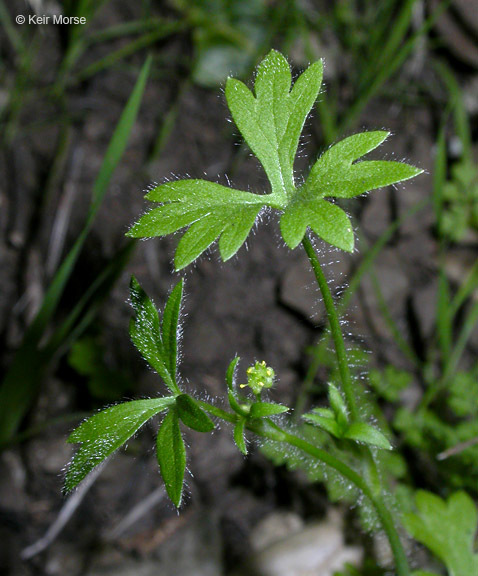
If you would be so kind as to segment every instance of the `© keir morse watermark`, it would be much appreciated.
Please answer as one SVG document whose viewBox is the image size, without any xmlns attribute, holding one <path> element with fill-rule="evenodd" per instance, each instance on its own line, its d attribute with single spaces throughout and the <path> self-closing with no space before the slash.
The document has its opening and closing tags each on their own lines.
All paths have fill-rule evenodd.
<svg viewBox="0 0 478 576">
<path fill-rule="evenodd" d="M 46 25 L 50 24 L 57 25 L 85 25 L 87 21 L 86 17 L 70 16 L 66 16 L 62 14 L 42 15 L 30 15 L 26 16 L 19 14 L 15 19 L 17 24 L 24 24 L 26 23 L 36 25 Z"/>
</svg>

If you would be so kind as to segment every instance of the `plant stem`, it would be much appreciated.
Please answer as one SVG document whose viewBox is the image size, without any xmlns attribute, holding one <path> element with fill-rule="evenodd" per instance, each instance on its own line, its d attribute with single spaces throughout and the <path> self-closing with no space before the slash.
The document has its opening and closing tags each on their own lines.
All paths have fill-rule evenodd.
<svg viewBox="0 0 478 576">
<path fill-rule="evenodd" d="M 346 464 L 334 456 L 299 437 L 282 429 L 271 421 L 264 422 L 251 422 L 247 424 L 247 428 L 259 436 L 286 443 L 296 447 L 335 470 L 357 487 L 371 502 L 379 518 L 390 544 L 396 564 L 397 576 L 410 576 L 407 558 L 391 514 L 384 503 L 382 494 L 378 494 L 371 489 L 364 478 Z"/>
<path fill-rule="evenodd" d="M 379 518 L 390 544 L 396 564 L 397 576 L 410 576 L 408 562 L 392 517 L 383 500 L 382 494 L 377 492 L 368 485 L 366 479 L 346 464 L 331 454 L 298 436 L 283 429 L 269 419 L 265 420 L 248 420 L 246 428 L 258 436 L 294 446 L 335 470 L 360 490 L 371 502 Z M 237 415 L 212 405 L 204 401 L 198 401 L 201 407 L 212 415 L 226 421 L 233 423 L 238 421 Z"/>
<path fill-rule="evenodd" d="M 344 392 L 349 410 L 353 421 L 359 420 L 359 416 L 352 384 L 352 380 L 349 368 L 345 345 L 335 304 L 326 279 L 312 244 L 309 238 L 305 236 L 302 243 L 313 269 L 318 284 L 321 291 L 335 347 L 340 375 Z"/>
</svg>

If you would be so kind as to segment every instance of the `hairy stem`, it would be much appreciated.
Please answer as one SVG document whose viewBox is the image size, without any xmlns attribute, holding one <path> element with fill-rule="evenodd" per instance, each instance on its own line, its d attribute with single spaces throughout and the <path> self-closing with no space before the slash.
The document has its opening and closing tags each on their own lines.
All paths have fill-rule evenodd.
<svg viewBox="0 0 478 576">
<path fill-rule="evenodd" d="M 305 440 L 299 436 L 281 428 L 271 420 L 256 420 L 247 421 L 246 428 L 258 436 L 272 440 L 282 442 L 299 449 L 338 472 L 360 490 L 371 502 L 375 510 L 389 541 L 396 564 L 397 576 L 410 576 L 407 558 L 404 550 L 392 516 L 384 502 L 382 492 L 379 493 L 368 485 L 367 480 L 346 464 L 331 454 Z M 227 411 L 203 401 L 199 401 L 200 406 L 212 415 L 233 424 L 238 421 L 238 415 Z"/>
<path fill-rule="evenodd" d="M 396 564 L 397 576 L 410 576 L 408 561 L 392 516 L 384 502 L 382 494 L 378 494 L 369 486 L 364 478 L 346 464 L 334 456 L 296 435 L 282 429 L 270 420 L 265 423 L 247 425 L 248 429 L 263 437 L 283 442 L 296 447 L 335 470 L 357 487 L 371 502 L 380 520 L 382 527 L 386 534 L 390 544 Z"/>
<path fill-rule="evenodd" d="M 349 410 L 353 421 L 359 420 L 359 416 L 352 383 L 345 345 L 335 304 L 326 279 L 312 244 L 309 238 L 305 235 L 302 244 L 309 259 L 322 295 L 334 343 L 343 389 Z"/>
</svg>

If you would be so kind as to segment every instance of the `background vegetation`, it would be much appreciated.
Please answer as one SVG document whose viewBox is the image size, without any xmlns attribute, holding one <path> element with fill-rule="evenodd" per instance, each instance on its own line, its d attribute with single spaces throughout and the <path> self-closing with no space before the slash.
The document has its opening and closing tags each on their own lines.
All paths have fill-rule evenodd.
<svg viewBox="0 0 478 576">
<path fill-rule="evenodd" d="M 327 88 L 308 127 L 303 149 L 312 157 L 343 136 L 365 129 L 390 129 L 395 133 L 389 149 L 429 172 L 402 189 L 388 189 L 350 206 L 361 239 L 358 252 L 350 258 L 324 249 L 333 288 L 344 313 L 358 372 L 379 397 L 379 406 L 366 406 L 388 427 L 398 449 L 386 464 L 404 512 L 413 510 L 415 489 L 428 489 L 445 498 L 462 488 L 477 500 L 478 448 L 478 231 L 478 176 L 476 157 L 478 22 L 468 3 L 410 0 L 402 2 L 219 0 L 126 3 L 120 0 L 18 3 L 1 1 L 0 74 L 1 265 L 0 336 L 3 351 L 0 402 L 2 556 L 8 573 L 89 573 L 170 569 L 169 560 L 186 547 L 174 574 L 227 574 L 262 554 L 253 544 L 266 529 L 260 521 L 277 513 L 297 527 L 322 520 L 331 500 L 342 500 L 348 489 L 294 454 L 280 460 L 269 445 L 246 460 L 234 452 L 228 429 L 216 433 L 211 444 L 195 437 L 189 485 L 191 498 L 179 518 L 163 498 L 150 448 L 153 431 L 136 439 L 78 494 L 76 513 L 61 500 L 61 470 L 71 456 L 65 435 L 86 414 L 108 402 L 156 394 L 157 381 L 145 368 L 127 338 L 130 309 L 126 302 L 129 279 L 133 272 L 160 304 L 173 283 L 170 241 L 134 244 L 123 235 L 144 206 L 142 188 L 176 174 L 216 180 L 224 172 L 235 183 L 262 189 L 267 181 L 230 124 L 224 122 L 225 107 L 220 91 L 228 74 L 246 80 L 271 46 L 284 51 L 296 72 L 323 56 Z M 221 265 L 214 252 L 185 275 L 186 304 L 185 375 L 208 396 L 222 391 L 224 370 L 236 351 L 246 360 L 265 359 L 281 377 L 276 395 L 300 413 L 327 396 L 327 386 L 336 376 L 323 314 L 300 254 L 276 251 L 275 223 L 259 230 L 240 260 Z M 368 522 L 362 513 L 342 504 L 347 542 L 365 549 L 365 573 L 380 574 L 388 560 L 380 540 L 354 528 Z M 86 25 L 16 25 L 15 16 L 34 14 L 59 13 L 86 18 Z M 50 535 L 35 548 L 26 548 L 46 533 Z"/>
</svg>

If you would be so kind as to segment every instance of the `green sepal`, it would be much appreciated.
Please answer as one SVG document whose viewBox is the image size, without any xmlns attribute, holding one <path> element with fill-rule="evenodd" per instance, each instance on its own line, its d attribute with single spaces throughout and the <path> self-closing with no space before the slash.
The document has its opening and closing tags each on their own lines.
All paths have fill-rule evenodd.
<svg viewBox="0 0 478 576">
<path fill-rule="evenodd" d="M 235 372 L 238 364 L 240 360 L 240 357 L 236 356 L 230 363 L 227 369 L 226 374 L 226 382 L 228 389 L 232 392 L 234 392 L 234 384 Z"/>
<path fill-rule="evenodd" d="M 230 406 L 234 412 L 238 414 L 243 417 L 247 417 L 249 413 L 249 407 L 241 404 L 237 396 L 235 388 L 235 372 L 238 364 L 241 358 L 236 356 L 230 363 L 226 372 L 226 382 L 228 390 L 228 399 Z"/>
<path fill-rule="evenodd" d="M 64 488 L 65 493 L 69 492 L 75 487 L 98 465 L 129 440 L 144 424 L 148 420 L 174 403 L 174 397 L 130 401 L 113 406 L 96 414 L 85 421 L 75 430 L 71 434 L 67 441 L 71 443 L 81 443 L 81 446 L 74 456 L 67 470 L 65 479 Z"/>
<path fill-rule="evenodd" d="M 245 439 L 245 419 L 241 419 L 234 425 L 233 435 L 234 441 L 236 445 L 239 450 L 243 455 L 247 455 L 248 452 Z"/>
<path fill-rule="evenodd" d="M 161 473 L 165 486 L 168 495 L 177 508 L 181 505 L 183 490 L 184 478 L 186 463 L 186 450 L 180 429 L 178 412 L 174 407 L 169 410 L 162 423 L 159 429 L 157 437 L 157 458 Z"/>
<path fill-rule="evenodd" d="M 291 409 L 281 404 L 262 402 L 256 402 L 251 405 L 249 415 L 252 418 L 263 418 L 284 413 Z"/>
<path fill-rule="evenodd" d="M 176 405 L 179 417 L 184 424 L 190 428 L 199 432 L 211 432 L 215 427 L 213 422 L 203 409 L 198 404 L 192 397 L 187 394 L 181 394 L 176 397 Z"/>
</svg>

